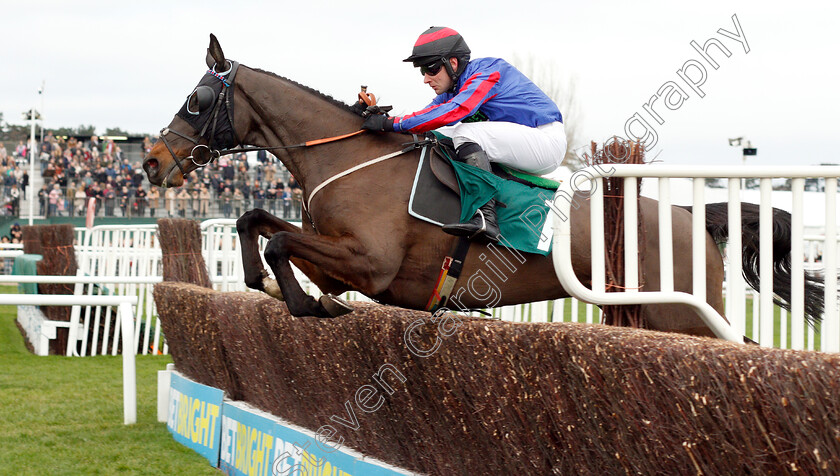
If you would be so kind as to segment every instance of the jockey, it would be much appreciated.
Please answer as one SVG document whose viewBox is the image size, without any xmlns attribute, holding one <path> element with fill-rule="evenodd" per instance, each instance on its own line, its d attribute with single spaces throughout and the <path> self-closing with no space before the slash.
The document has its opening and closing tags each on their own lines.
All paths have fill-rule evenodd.
<svg viewBox="0 0 840 476">
<path fill-rule="evenodd" d="M 550 173 L 559 167 L 566 151 L 566 137 L 561 113 L 555 103 L 520 71 L 502 59 L 494 58 L 469 59 L 471 51 L 460 34 L 447 27 L 432 27 L 420 35 L 414 46 L 411 56 L 404 60 L 419 68 L 425 82 L 438 94 L 425 109 L 403 116 L 390 117 L 374 114 L 366 119 L 363 129 L 421 134 L 434 129 L 453 139 L 458 160 L 490 172 L 490 162 L 500 163 L 515 169 L 537 175 Z M 445 225 L 442 229 L 447 233 L 495 242 L 500 238 L 496 217 L 495 200 L 491 198 L 468 222 Z"/>
</svg>

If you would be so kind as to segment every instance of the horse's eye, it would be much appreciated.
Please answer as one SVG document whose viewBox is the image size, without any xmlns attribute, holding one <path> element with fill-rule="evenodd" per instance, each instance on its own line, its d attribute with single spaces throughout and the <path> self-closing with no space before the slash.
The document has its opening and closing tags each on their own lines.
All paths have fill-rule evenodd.
<svg viewBox="0 0 840 476">
<path fill-rule="evenodd" d="M 208 110 L 212 107 L 216 99 L 216 93 L 210 86 L 199 86 L 187 97 L 187 112 L 191 114 L 196 115 Z"/>
</svg>

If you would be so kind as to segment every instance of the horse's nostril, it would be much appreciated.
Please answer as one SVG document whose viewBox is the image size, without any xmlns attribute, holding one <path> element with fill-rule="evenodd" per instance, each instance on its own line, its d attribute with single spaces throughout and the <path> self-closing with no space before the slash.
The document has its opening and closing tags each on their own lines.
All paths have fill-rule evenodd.
<svg viewBox="0 0 840 476">
<path fill-rule="evenodd" d="M 159 164 L 157 160 L 157 159 L 150 158 L 145 161 L 145 163 L 147 170 L 155 170 L 158 168 Z"/>
</svg>

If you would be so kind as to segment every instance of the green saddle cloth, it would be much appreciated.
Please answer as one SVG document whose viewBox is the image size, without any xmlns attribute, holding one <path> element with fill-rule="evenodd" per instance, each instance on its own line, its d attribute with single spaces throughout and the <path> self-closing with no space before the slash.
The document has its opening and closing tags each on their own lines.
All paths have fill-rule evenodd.
<svg viewBox="0 0 840 476">
<path fill-rule="evenodd" d="M 560 182 L 547 178 L 525 173 L 502 164 L 497 163 L 497 165 L 511 175 L 528 182 L 538 187 L 549 189 L 555 191 L 559 188 Z"/>
<path fill-rule="evenodd" d="M 545 226 L 550 211 L 548 205 L 544 202 L 553 200 L 553 195 L 550 190 L 534 188 L 509 180 L 503 179 L 489 172 L 452 160 L 461 193 L 461 222 L 467 221 L 475 214 L 476 210 L 492 198 L 504 203 L 507 207 L 496 207 L 497 216 L 504 245 L 525 252 L 546 255 L 550 254 L 551 238 L 551 229 Z M 536 179 L 541 177 L 528 176 Z"/>
</svg>

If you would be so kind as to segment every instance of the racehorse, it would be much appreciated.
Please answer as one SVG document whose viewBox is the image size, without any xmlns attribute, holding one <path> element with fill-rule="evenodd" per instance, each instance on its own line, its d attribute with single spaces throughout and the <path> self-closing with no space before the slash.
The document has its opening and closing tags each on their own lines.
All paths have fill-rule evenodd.
<svg viewBox="0 0 840 476">
<path fill-rule="evenodd" d="M 420 156 L 419 149 L 406 150 L 407 136 L 396 133 L 359 132 L 363 119 L 347 105 L 300 84 L 268 72 L 244 66 L 227 59 L 212 33 L 206 60 L 209 70 L 142 163 L 151 184 L 168 187 L 183 185 L 186 175 L 222 154 L 233 153 L 239 144 L 270 149 L 302 186 L 304 215 L 301 228 L 259 209 L 249 210 L 237 220 L 246 285 L 285 300 L 292 316 L 333 317 L 353 309 L 332 296 L 354 289 L 381 303 L 414 309 L 425 309 L 441 270 L 441 264 L 456 239 L 436 226 L 414 218 L 407 213 L 410 191 Z M 464 261 L 461 287 L 455 294 L 462 309 L 485 308 L 569 297 L 558 281 L 550 256 L 520 253 L 499 245 L 473 243 Z M 727 239 L 726 204 L 707 205 L 707 232 L 706 241 L 706 301 L 723 316 L 723 260 L 715 241 Z M 642 313 L 649 328 L 698 335 L 714 335 L 695 313 L 681 304 L 644 305 Z M 660 290 L 657 202 L 642 196 L 639 206 L 646 237 L 639 245 L 647 257 L 640 272 L 644 290 Z M 675 268 L 674 290 L 692 292 L 691 239 L 691 214 L 687 208 L 672 207 L 675 258 L 684 264 Z M 573 268 L 582 282 L 591 284 L 589 204 L 583 199 L 571 214 Z M 790 285 L 790 217 L 778 209 L 774 214 L 774 281 L 778 290 Z M 744 233 L 744 274 L 750 284 L 758 283 L 758 234 Z M 821 310 L 820 287 L 810 278 L 805 289 L 810 320 L 820 319 Z M 305 293 L 294 277 L 291 261 L 328 296 L 318 301 Z M 757 229 L 758 206 L 743 204 L 744 229 Z M 259 255 L 258 236 L 269 238 L 264 255 L 277 280 L 270 280 Z"/>
</svg>

